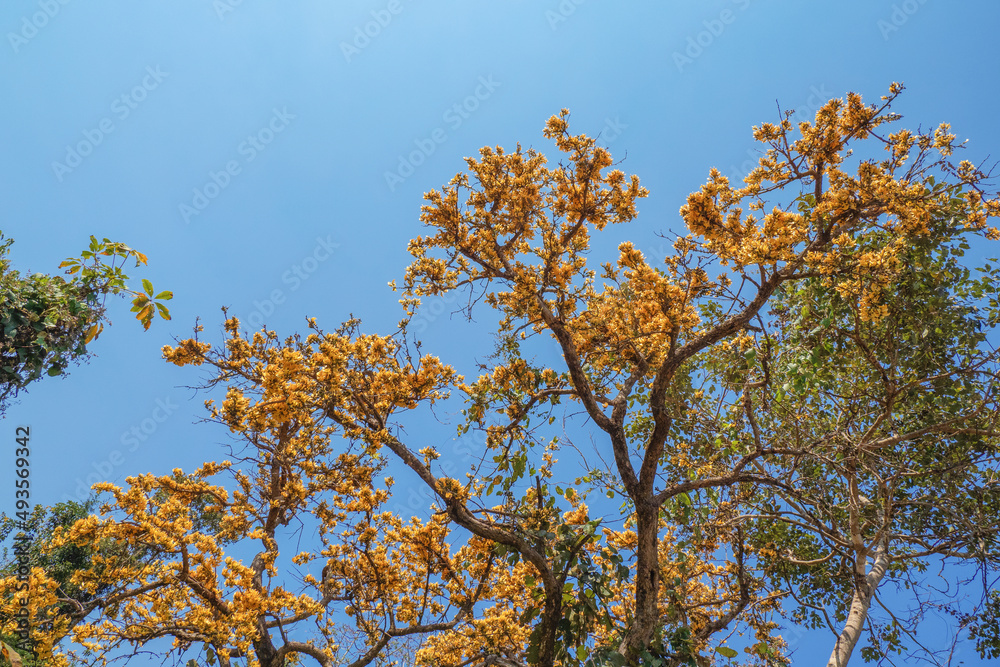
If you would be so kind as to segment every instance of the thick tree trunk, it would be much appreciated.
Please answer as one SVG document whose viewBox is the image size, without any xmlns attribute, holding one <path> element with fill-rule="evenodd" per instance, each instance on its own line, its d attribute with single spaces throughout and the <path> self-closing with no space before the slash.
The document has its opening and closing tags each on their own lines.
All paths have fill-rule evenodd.
<svg viewBox="0 0 1000 667">
<path fill-rule="evenodd" d="M 649 646 L 659 620 L 658 604 L 660 585 L 660 571 L 658 557 L 659 507 L 652 503 L 641 505 L 637 502 L 637 538 L 638 542 L 635 587 L 635 614 L 632 626 L 624 639 L 622 648 L 629 665 L 638 665 L 641 652 Z"/>
<path fill-rule="evenodd" d="M 562 592 L 558 590 L 547 593 L 544 605 L 544 618 L 541 624 L 541 639 L 539 649 L 537 666 L 542 667 L 552 667 L 555 663 L 555 645 L 556 635 L 562 615 Z"/>
<path fill-rule="evenodd" d="M 262 667 L 283 667 L 285 661 L 273 644 L 266 623 L 266 617 L 262 615 L 257 618 L 257 637 L 250 642 L 254 648 L 255 654 Z M 264 559 L 266 552 L 260 552 L 254 558 L 251 565 L 254 575 L 253 582 L 255 589 L 263 594 L 262 576 L 265 568 Z M 270 536 L 273 538 L 273 530 Z"/>
<path fill-rule="evenodd" d="M 252 640 L 251 644 L 254 648 L 255 654 L 259 662 L 262 667 L 284 667 L 285 661 L 284 657 L 276 650 L 271 640 L 263 617 L 257 623 L 258 637 Z"/>
<path fill-rule="evenodd" d="M 888 549 L 887 545 L 883 543 L 878 548 L 870 571 L 865 575 L 859 577 L 846 623 L 839 636 L 828 663 L 827 667 L 845 667 L 848 662 L 864 628 L 872 600 L 879 584 L 885 574 L 889 562 Z"/>
</svg>

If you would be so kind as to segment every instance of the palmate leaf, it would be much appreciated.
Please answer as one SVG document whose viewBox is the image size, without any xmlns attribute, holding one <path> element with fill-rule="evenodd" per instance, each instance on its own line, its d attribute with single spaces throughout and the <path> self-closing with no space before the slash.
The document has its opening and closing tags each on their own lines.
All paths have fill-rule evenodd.
<svg viewBox="0 0 1000 667">
<path fill-rule="evenodd" d="M 147 303 L 136 315 L 136 319 L 143 323 L 145 329 L 149 328 L 153 315 L 154 309 L 152 304 Z"/>
</svg>

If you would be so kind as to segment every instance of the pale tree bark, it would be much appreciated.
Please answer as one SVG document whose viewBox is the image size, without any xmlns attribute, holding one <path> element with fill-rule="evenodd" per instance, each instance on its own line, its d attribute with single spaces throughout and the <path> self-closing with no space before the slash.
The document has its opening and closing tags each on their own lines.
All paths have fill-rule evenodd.
<svg viewBox="0 0 1000 667">
<path fill-rule="evenodd" d="M 888 545 L 884 540 L 877 548 L 871 569 L 867 574 L 859 574 L 847 620 L 838 638 L 826 667 L 845 667 L 864 629 L 871 603 L 879 584 L 886 572 L 889 562 Z M 867 557 L 860 557 L 859 564 L 863 569 Z"/>
</svg>

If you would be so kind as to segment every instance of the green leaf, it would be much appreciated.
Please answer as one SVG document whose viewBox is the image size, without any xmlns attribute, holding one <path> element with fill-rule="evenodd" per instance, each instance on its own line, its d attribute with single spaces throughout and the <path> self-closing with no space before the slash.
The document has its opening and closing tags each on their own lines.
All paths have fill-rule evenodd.
<svg viewBox="0 0 1000 667">
<path fill-rule="evenodd" d="M 725 657 L 730 658 L 734 658 L 738 656 L 738 652 L 732 648 L 723 646 L 716 648 L 716 652 Z"/>
<path fill-rule="evenodd" d="M 144 290 L 148 296 L 153 296 L 153 288 L 151 282 L 147 279 L 142 279 L 142 283 Z"/>
<path fill-rule="evenodd" d="M 532 620 L 538 615 L 540 611 L 538 607 L 530 607 L 523 613 L 520 620 L 522 624 L 527 624 Z"/>
<path fill-rule="evenodd" d="M 172 291 L 167 290 L 161 292 L 154 297 L 154 299 L 159 300 L 169 300 L 173 298 L 173 294 Z"/>
<path fill-rule="evenodd" d="M 538 660 L 541 638 L 541 634 L 542 626 L 540 625 L 535 627 L 529 637 L 527 656 L 529 663 L 536 663 Z"/>
</svg>

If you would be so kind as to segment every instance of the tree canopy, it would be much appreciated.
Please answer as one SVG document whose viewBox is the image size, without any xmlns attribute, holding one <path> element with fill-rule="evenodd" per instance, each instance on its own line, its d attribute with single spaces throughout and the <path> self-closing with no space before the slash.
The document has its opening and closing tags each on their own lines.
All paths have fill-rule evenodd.
<svg viewBox="0 0 1000 667">
<path fill-rule="evenodd" d="M 162 302 L 172 298 L 172 293 L 167 291 L 154 295 L 151 283 L 143 278 L 141 291 L 131 290 L 125 281 L 129 278 L 122 270 L 125 260 L 134 259 L 137 267 L 147 263 L 146 255 L 124 244 L 91 236 L 89 247 L 77 258 L 69 258 L 59 265 L 70 277 L 40 273 L 23 276 L 12 267 L 8 256 L 13 239 L 4 239 L 0 232 L 0 415 L 4 412 L 13 398 L 44 374 L 51 376 L 65 375 L 70 364 L 83 361 L 91 355 L 86 346 L 99 335 L 108 319 L 105 306 L 107 295 L 132 295 L 132 309 L 146 330 L 157 313 L 170 320 L 169 311 Z"/>
<path fill-rule="evenodd" d="M 944 609 L 989 653 L 998 635 L 990 593 L 998 559 L 997 356 L 988 338 L 1000 318 L 996 266 L 969 267 L 964 251 L 1000 238 L 989 222 L 1000 210 L 981 167 L 952 158 L 956 139 L 946 124 L 926 133 L 890 128 L 900 117 L 889 109 L 903 88 L 895 83 L 879 103 L 866 105 L 856 93 L 824 104 L 812 121 L 792 125 L 791 114 L 753 129 L 763 156 L 739 187 L 715 170 L 679 210 L 685 226 L 664 257 L 648 257 L 627 241 L 606 262 L 591 264 L 591 236 L 634 219 L 646 189 L 619 170 L 593 138 L 569 133 L 567 110 L 548 119 L 544 132 L 563 156 L 553 167 L 537 150 L 486 148 L 443 188 L 428 193 L 420 217 L 428 232 L 409 243 L 413 259 L 398 287 L 404 312 L 397 331 L 368 334 L 354 318 L 327 332 L 312 318 L 307 332 L 282 339 L 272 330 L 245 332 L 236 318 L 226 318 L 222 344 L 204 342 L 201 333 L 162 350 L 166 362 L 207 370 L 209 420 L 229 429 L 229 456 L 192 472 L 129 477 L 125 488 L 101 482 L 102 511 L 53 532 L 44 549 L 116 544 L 69 577 L 72 589 L 87 596 L 87 615 L 72 621 L 58 610 L 68 596 L 57 575 L 35 566 L 29 581 L 35 617 L 54 621 L 34 634 L 43 658 L 56 666 L 85 651 L 98 661 L 150 649 L 191 665 L 424 665 L 436 667 L 789 665 L 791 628 L 830 628 L 829 666 L 901 654 L 945 661 L 914 631 L 927 609 Z M 427 297 L 466 293 L 468 318 L 489 306 L 496 314 L 495 346 L 477 378 L 467 380 L 450 361 L 426 352 L 407 327 Z M 462 477 L 448 473 L 438 438 L 405 429 L 411 416 L 458 405 L 457 433 L 484 433 L 476 464 Z M 426 514 L 411 517 L 390 508 L 399 486 L 426 487 L 432 497 Z M 591 459 L 559 422 L 581 416 L 595 444 Z M 531 345 L 547 338 L 559 345 L 559 364 L 539 363 Z M 964 606 L 935 583 L 966 586 L 986 604 Z"/>
</svg>

